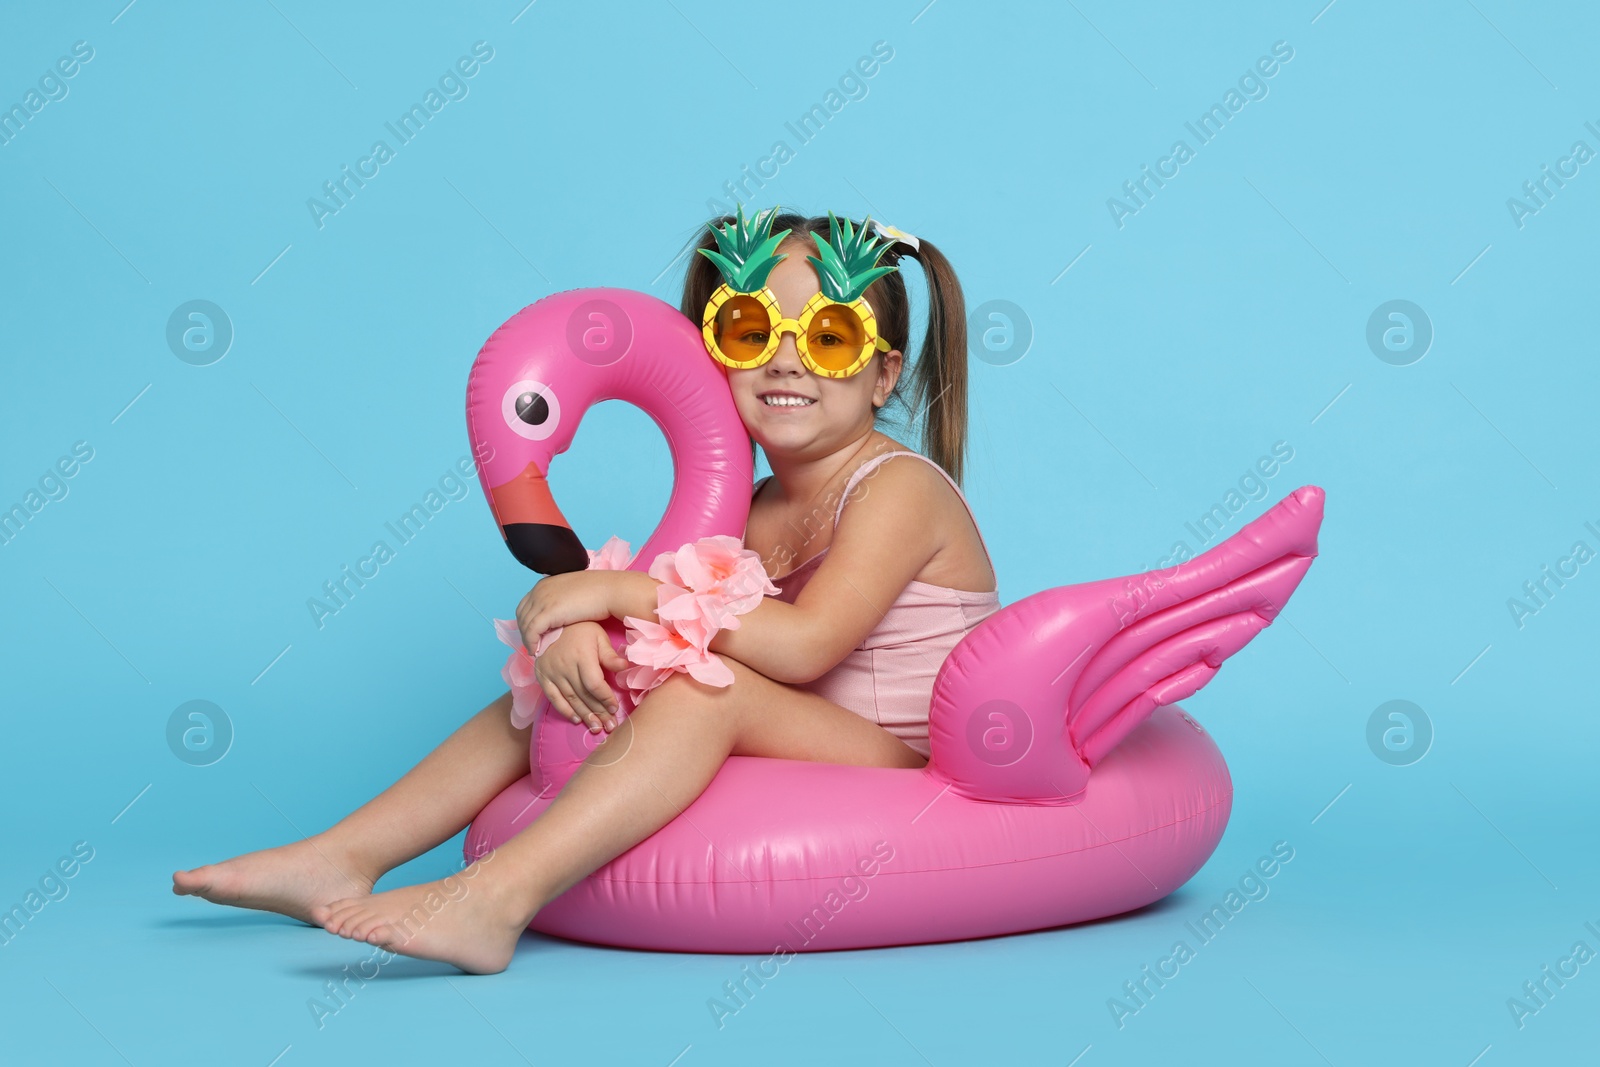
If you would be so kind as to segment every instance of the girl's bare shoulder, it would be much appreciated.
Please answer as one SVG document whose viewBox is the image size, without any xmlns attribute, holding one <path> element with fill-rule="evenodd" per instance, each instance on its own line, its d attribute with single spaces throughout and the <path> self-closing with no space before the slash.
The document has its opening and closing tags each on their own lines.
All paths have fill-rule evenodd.
<svg viewBox="0 0 1600 1067">
<path fill-rule="evenodd" d="M 857 469 L 867 468 L 858 480 L 849 500 L 867 496 L 873 486 L 894 489 L 892 494 L 898 504 L 916 506 L 930 513 L 954 510 L 951 514 L 964 514 L 964 506 L 945 476 L 935 463 L 909 447 L 886 436 L 873 444 L 870 455 Z"/>
<path fill-rule="evenodd" d="M 925 583 L 963 589 L 994 590 L 996 578 L 975 523 L 960 495 L 939 467 L 917 456 L 892 456 L 879 462 L 858 481 L 839 520 L 842 528 L 855 508 L 857 523 L 868 530 L 893 527 L 907 512 L 915 516 L 919 524 L 933 534 L 934 552 L 916 578 Z"/>
</svg>

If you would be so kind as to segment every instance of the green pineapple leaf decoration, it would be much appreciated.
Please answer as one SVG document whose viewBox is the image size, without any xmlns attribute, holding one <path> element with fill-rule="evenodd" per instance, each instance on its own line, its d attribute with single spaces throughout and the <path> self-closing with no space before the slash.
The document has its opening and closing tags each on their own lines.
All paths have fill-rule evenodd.
<svg viewBox="0 0 1600 1067">
<path fill-rule="evenodd" d="M 859 298 L 875 280 L 896 270 L 897 266 L 876 266 L 878 261 L 888 250 L 892 242 L 882 242 L 877 238 L 868 236 L 869 218 L 857 232 L 849 219 L 839 220 L 829 211 L 830 233 L 827 242 L 818 234 L 811 235 L 818 248 L 819 256 L 806 258 L 817 270 L 822 293 L 829 299 L 842 303 L 849 303 Z"/>
<path fill-rule="evenodd" d="M 737 206 L 737 220 L 722 227 L 710 226 L 720 251 L 705 249 L 698 250 L 718 267 L 728 285 L 736 291 L 744 293 L 756 292 L 763 288 L 772 270 L 785 256 L 774 252 L 791 230 L 786 229 L 776 234 L 768 234 L 778 209 L 774 207 L 757 213 L 753 220 L 745 220 L 742 204 Z"/>
</svg>

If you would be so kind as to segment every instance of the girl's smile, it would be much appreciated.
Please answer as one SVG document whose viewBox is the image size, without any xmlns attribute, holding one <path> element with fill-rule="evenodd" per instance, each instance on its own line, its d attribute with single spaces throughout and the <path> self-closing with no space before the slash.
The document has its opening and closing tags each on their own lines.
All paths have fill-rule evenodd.
<svg viewBox="0 0 1600 1067">
<path fill-rule="evenodd" d="M 784 390 L 770 390 L 757 393 L 757 397 L 769 408 L 783 408 L 796 409 L 807 408 L 815 404 L 816 398 Z"/>
</svg>

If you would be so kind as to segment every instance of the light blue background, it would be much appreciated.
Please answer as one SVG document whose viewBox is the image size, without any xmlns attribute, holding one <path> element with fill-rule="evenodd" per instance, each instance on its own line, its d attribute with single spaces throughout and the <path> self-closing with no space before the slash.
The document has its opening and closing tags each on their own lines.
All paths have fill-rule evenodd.
<svg viewBox="0 0 1600 1067">
<path fill-rule="evenodd" d="M 1519 228 L 1506 202 L 1600 123 L 1593 48 L 1600 21 L 1586 5 L 1472 2 L 1165 5 L 809 4 L 780 12 L 691 1 L 330 6 L 283 0 L 233 6 L 117 1 L 8 7 L 0 37 L 0 105 L 9 106 L 80 39 L 95 55 L 0 153 L 6 223 L 0 265 L 0 503 L 9 508 L 80 439 L 95 455 L 0 554 L 4 754 L 0 903 L 9 906 L 80 839 L 96 856 L 0 955 L 6 1062 L 314 1064 L 367 1056 L 394 1062 L 877 1063 L 1541 1063 L 1595 1054 L 1600 964 L 1589 964 L 1519 1030 L 1505 1003 L 1599 924 L 1593 671 L 1600 564 L 1589 564 L 1519 629 L 1506 602 L 1597 526 L 1593 266 L 1600 174 L 1592 162 Z M 507 973 L 485 979 L 398 961 L 319 1031 L 305 1003 L 362 950 L 315 930 L 169 895 L 169 872 L 320 830 L 383 787 L 503 688 L 489 615 L 507 616 L 531 580 L 502 547 L 474 483 L 320 630 L 305 604 L 466 454 L 463 385 L 478 346 L 512 312 L 550 292 L 595 284 L 640 288 L 676 303 L 681 251 L 730 181 L 783 138 L 797 154 L 751 201 L 878 216 L 937 243 L 957 268 L 970 303 L 1013 301 L 1035 333 L 1024 359 L 972 363 L 970 498 L 998 565 L 1003 598 L 1148 568 L 1278 440 L 1295 452 L 1230 530 L 1302 483 L 1328 490 L 1321 557 L 1282 618 L 1184 705 L 1213 732 L 1235 775 L 1234 818 L 1213 860 L 1163 905 L 1103 923 L 986 941 L 798 957 L 721 1031 L 705 1006 L 744 958 L 623 952 L 528 936 Z M 595 410 L 552 478 L 584 541 L 644 540 L 665 502 L 671 462 L 644 414 L 609 403 Z M 1106 1005 L 1278 840 L 1296 850 L 1270 888 L 1120 1030 Z M 495 55 L 428 127 L 319 230 L 305 204 L 480 39 Z M 1159 157 L 1278 40 L 1295 52 L 1252 101 L 1121 229 L 1106 202 Z M 200 769 L 174 759 L 163 734 L 173 708 L 197 697 L 223 706 L 237 733 L 225 759 Z M 1406 768 L 1381 763 L 1365 742 L 1368 716 L 1391 698 L 1417 702 L 1437 733 L 1427 757 Z M 202 368 L 178 360 L 164 340 L 169 315 L 193 298 L 220 304 L 237 332 L 226 358 Z M 1368 316 L 1392 298 L 1417 302 L 1436 330 L 1431 351 L 1409 367 L 1380 362 L 1364 340 Z M 894 56 L 807 145 L 785 130 L 879 40 Z M 454 841 L 394 874 L 386 885 L 442 876 L 460 856 Z"/>
</svg>

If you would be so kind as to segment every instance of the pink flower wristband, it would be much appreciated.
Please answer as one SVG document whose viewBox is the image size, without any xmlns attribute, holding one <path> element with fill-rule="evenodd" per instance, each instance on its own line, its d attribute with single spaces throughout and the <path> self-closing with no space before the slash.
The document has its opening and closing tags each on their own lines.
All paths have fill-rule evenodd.
<svg viewBox="0 0 1600 1067">
<path fill-rule="evenodd" d="M 738 616 L 753 610 L 765 596 L 780 592 L 768 577 L 757 552 L 743 548 L 738 538 L 720 534 L 682 545 L 677 552 L 661 553 L 652 563 L 647 574 L 657 580 L 657 622 L 628 616 L 624 620 L 627 627 L 626 658 L 637 666 L 617 674 L 620 681 L 632 692 L 635 707 L 642 697 L 675 673 L 685 673 L 709 686 L 724 687 L 733 683 L 733 672 L 708 646 L 720 630 L 740 628 Z"/>
<path fill-rule="evenodd" d="M 657 582 L 657 621 L 625 616 L 626 638 L 625 657 L 636 666 L 615 673 L 624 710 L 630 713 L 648 693 L 674 673 L 685 673 L 704 683 L 722 688 L 734 682 L 733 672 L 708 646 L 720 630 L 739 628 L 738 616 L 753 610 L 764 597 L 780 592 L 768 577 L 758 554 L 730 535 L 718 535 L 682 545 L 677 552 L 660 553 L 647 571 Z M 534 662 L 564 631 L 560 626 L 540 635 L 531 654 L 526 649 L 516 620 L 495 619 L 497 637 L 513 649 L 501 673 L 514 695 L 510 718 L 516 728 L 531 726 L 543 695 L 535 677 Z M 598 552 L 590 551 L 589 569 L 624 570 L 633 561 L 629 544 L 613 536 Z"/>
</svg>

